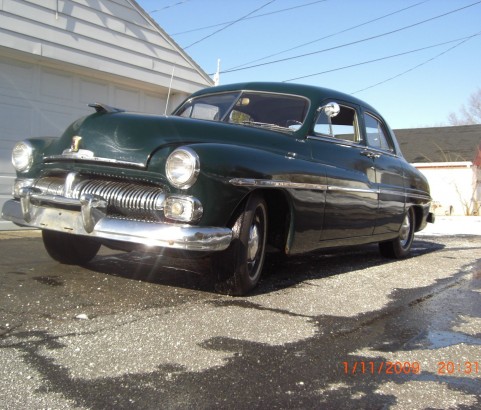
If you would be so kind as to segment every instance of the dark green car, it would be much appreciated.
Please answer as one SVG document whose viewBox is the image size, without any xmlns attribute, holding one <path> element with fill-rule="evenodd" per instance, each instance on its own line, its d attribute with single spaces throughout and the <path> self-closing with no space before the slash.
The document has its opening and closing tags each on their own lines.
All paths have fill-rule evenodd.
<svg viewBox="0 0 481 410">
<path fill-rule="evenodd" d="M 392 131 L 378 112 L 364 102 L 333 90 L 301 85 L 269 83 L 246 83 L 211 88 L 192 94 L 170 117 L 129 113 L 100 104 L 91 104 L 96 112 L 73 123 L 60 138 L 35 138 L 18 143 L 13 150 L 12 160 L 17 172 L 12 199 L 4 204 L 2 217 L 18 224 L 42 229 L 45 248 L 56 261 L 69 264 L 84 264 L 94 258 L 101 244 L 128 251 L 142 247 L 155 252 L 168 248 L 184 255 L 209 255 L 221 291 L 237 295 L 246 293 L 259 282 L 267 250 L 289 255 L 330 247 L 378 242 L 382 255 L 400 259 L 409 253 L 415 233 L 431 222 L 429 185 L 423 175 L 404 160 Z"/>
</svg>

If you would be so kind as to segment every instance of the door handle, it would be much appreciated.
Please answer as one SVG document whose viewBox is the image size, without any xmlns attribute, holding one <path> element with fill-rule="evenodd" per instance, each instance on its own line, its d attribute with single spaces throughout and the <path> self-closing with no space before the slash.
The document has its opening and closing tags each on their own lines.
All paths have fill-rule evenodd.
<svg viewBox="0 0 481 410">
<path fill-rule="evenodd" d="M 366 156 L 367 157 L 373 159 L 379 158 L 381 155 L 381 154 L 373 152 L 368 150 L 363 150 L 365 151 L 361 151 L 360 155 Z"/>
</svg>

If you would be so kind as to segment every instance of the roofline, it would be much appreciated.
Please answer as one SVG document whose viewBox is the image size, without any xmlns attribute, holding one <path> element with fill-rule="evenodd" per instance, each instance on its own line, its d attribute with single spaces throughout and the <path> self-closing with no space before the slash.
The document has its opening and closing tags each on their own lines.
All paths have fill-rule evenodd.
<svg viewBox="0 0 481 410">
<path fill-rule="evenodd" d="M 214 81 L 183 49 L 170 35 L 166 33 L 150 15 L 134 0 L 125 0 L 133 7 L 151 24 L 154 29 L 164 36 L 166 41 L 170 43 L 174 49 L 175 49 L 196 68 L 200 75 L 212 86 L 214 85 Z"/>
<path fill-rule="evenodd" d="M 398 131 L 405 132 L 409 131 L 424 132 L 424 131 L 429 132 L 433 130 L 440 129 L 460 129 L 477 128 L 481 128 L 481 124 L 469 124 L 465 125 L 445 125 L 426 127 L 422 127 L 402 128 L 398 128 L 394 129 L 394 132 Z"/>
</svg>

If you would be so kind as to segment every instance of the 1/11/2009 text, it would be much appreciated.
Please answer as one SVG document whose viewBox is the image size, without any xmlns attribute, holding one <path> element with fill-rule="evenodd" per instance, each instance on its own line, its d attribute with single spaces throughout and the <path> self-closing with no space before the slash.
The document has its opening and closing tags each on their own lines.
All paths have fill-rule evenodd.
<svg viewBox="0 0 481 410">
<path fill-rule="evenodd" d="M 364 361 L 355 361 L 350 363 L 346 361 L 342 362 L 344 374 L 349 374 L 353 375 L 360 374 L 382 374 L 386 375 L 407 374 L 418 374 L 422 371 L 419 362 L 405 362 L 397 361 L 393 362 L 389 361 L 384 362 Z"/>
<path fill-rule="evenodd" d="M 411 362 L 407 361 L 383 361 L 379 362 L 371 361 L 356 361 L 350 362 L 344 361 L 342 364 L 343 373 L 347 375 L 366 375 L 370 374 L 397 375 L 407 375 L 411 374 L 415 375 L 421 373 L 421 366 L 419 362 L 415 361 Z M 453 361 L 439 361 L 437 364 L 437 369 L 436 373 L 439 375 L 450 375 L 456 373 L 460 374 L 473 375 L 480 374 L 480 369 L 479 362 L 475 361 L 465 361 L 461 362 Z"/>
</svg>

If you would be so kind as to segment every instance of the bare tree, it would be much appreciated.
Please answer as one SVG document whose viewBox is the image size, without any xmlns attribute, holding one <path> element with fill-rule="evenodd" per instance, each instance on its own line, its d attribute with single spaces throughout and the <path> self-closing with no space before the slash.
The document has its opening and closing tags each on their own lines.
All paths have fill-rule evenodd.
<svg viewBox="0 0 481 410">
<path fill-rule="evenodd" d="M 459 115 L 453 112 L 449 114 L 448 119 L 450 125 L 464 125 L 481 124 L 481 87 L 476 92 L 472 93 L 468 100 L 467 107 L 464 105 L 462 106 Z"/>
</svg>

